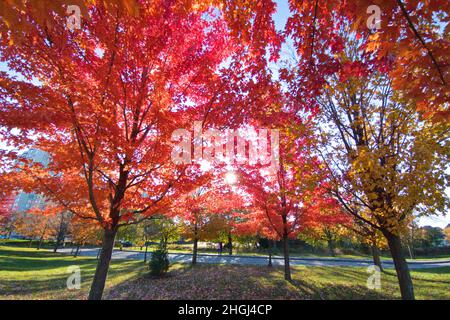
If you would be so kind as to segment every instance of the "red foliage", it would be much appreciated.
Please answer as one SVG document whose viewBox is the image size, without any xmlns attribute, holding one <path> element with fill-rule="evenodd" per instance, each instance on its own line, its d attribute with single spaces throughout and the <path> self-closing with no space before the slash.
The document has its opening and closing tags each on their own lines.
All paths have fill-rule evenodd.
<svg viewBox="0 0 450 320">
<path fill-rule="evenodd" d="M 327 194 L 326 184 L 323 182 L 326 177 L 318 159 L 311 154 L 310 149 L 313 139 L 308 138 L 307 128 L 301 124 L 303 135 L 298 132 L 292 136 L 296 139 L 292 139 L 287 132 L 280 141 L 280 163 L 277 171 L 270 171 L 260 166 L 248 166 L 240 170 L 240 180 L 245 191 L 251 196 L 252 210 L 250 214 L 241 214 L 242 222 L 239 230 L 243 233 L 256 233 L 272 239 L 291 238 L 296 238 L 299 233 L 306 228 L 321 225 L 330 225 L 342 222 L 342 217 L 338 203 Z"/>
<path fill-rule="evenodd" d="M 437 121 L 447 120 L 449 116 L 448 98 L 449 68 L 449 40 L 445 35 L 448 31 L 448 15 L 442 14 L 449 11 L 450 5 L 448 1 L 396 1 L 366 0 L 348 1 L 344 0 L 328 1 L 306 0 L 308 1 L 289 1 L 292 14 L 287 23 L 286 32 L 292 37 L 299 59 L 293 75 L 284 74 L 286 80 L 291 82 L 290 90 L 302 104 L 304 108 L 311 108 L 314 104 L 314 97 L 319 94 L 328 76 L 344 72 L 344 78 L 350 74 L 357 76 L 362 72 L 360 67 L 349 69 L 349 64 L 345 62 L 341 64 L 338 60 L 339 55 L 345 48 L 357 42 L 360 48 L 365 54 L 365 60 L 355 62 L 366 65 L 362 68 L 373 70 L 377 69 L 389 74 L 395 89 L 403 92 L 424 116 Z M 378 5 L 381 15 L 380 30 L 368 29 L 367 22 L 372 13 L 367 11 L 371 5 Z M 344 34 L 346 39 L 341 38 Z"/>
<path fill-rule="evenodd" d="M 12 214 L 14 210 L 15 195 L 11 194 L 7 194 L 0 198 L 0 221 L 4 218 L 6 218 Z"/>
</svg>

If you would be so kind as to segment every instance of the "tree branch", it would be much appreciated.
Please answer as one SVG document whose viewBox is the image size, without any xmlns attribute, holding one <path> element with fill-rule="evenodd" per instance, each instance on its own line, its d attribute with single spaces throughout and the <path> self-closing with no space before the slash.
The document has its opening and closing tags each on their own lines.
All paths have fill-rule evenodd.
<svg viewBox="0 0 450 320">
<path fill-rule="evenodd" d="M 415 27 L 404 5 L 401 0 L 397 0 L 397 2 L 399 6 L 411 29 L 415 35 L 417 39 L 421 42 L 422 45 L 426 50 L 428 54 L 436 68 L 438 72 L 443 85 L 447 85 L 445 80 L 441 69 L 430 49 L 428 47 L 424 40 Z"/>
</svg>

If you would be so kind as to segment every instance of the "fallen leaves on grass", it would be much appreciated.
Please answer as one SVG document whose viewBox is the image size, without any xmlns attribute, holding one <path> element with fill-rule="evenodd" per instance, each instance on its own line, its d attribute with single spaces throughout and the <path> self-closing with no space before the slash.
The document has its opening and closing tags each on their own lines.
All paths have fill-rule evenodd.
<svg viewBox="0 0 450 320">
<path fill-rule="evenodd" d="M 198 265 L 194 267 L 188 266 L 178 266 L 178 269 L 170 271 L 166 277 L 158 278 L 142 277 L 113 287 L 105 298 L 109 299 L 166 300 L 172 300 L 183 299 L 192 300 L 196 299 L 201 300 L 205 299 L 209 300 L 272 299 L 292 300 L 297 299 L 337 299 L 341 298 L 354 299 L 368 298 L 373 299 L 387 299 L 392 297 L 375 291 L 371 291 L 359 284 L 344 285 L 329 283 L 323 283 L 319 285 L 310 279 L 296 280 L 289 282 L 284 280 L 282 268 L 271 268 L 259 266 Z M 306 278 L 307 274 L 301 269 L 296 269 L 293 274 L 299 279 Z"/>
</svg>

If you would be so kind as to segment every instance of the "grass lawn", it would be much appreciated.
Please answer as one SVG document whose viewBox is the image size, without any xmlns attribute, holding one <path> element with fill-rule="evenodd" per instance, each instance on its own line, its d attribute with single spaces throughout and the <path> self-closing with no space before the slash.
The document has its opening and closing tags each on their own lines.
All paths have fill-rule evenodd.
<svg viewBox="0 0 450 320">
<path fill-rule="evenodd" d="M 54 253 L 50 251 L 16 246 L 0 246 L 0 299 L 86 299 L 95 269 L 97 260 L 91 257 L 79 257 L 75 258 Z M 143 270 L 143 261 L 113 261 L 111 265 L 109 276 L 107 283 L 107 288 L 111 287 L 138 275 L 139 271 Z M 67 290 L 66 283 L 69 274 L 66 269 L 74 264 L 81 268 L 81 290 Z"/>
<path fill-rule="evenodd" d="M 381 276 L 382 291 L 370 290 L 366 288 L 367 274 L 365 268 L 333 267 L 293 267 L 294 282 L 290 283 L 283 280 L 283 269 L 253 266 L 200 265 L 193 267 L 188 265 L 174 264 L 166 278 L 156 279 L 148 277 L 144 263 L 140 261 L 112 261 L 104 298 L 112 299 L 387 299 L 400 298 L 395 273 L 391 270 Z M 14 246 L 0 246 L 0 299 L 86 299 L 96 264 L 96 259 L 91 257 L 81 257 L 75 258 L 46 251 Z M 412 273 L 417 299 L 450 299 L 450 267 L 436 269 L 416 270 Z M 67 266 L 78 265 L 81 269 L 81 290 L 66 290 Z"/>
</svg>

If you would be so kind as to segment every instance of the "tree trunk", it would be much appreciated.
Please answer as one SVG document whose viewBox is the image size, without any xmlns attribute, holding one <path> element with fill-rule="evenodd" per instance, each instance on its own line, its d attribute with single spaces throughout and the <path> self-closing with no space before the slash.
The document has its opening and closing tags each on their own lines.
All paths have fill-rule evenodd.
<svg viewBox="0 0 450 320">
<path fill-rule="evenodd" d="M 76 251 L 74 257 L 77 257 L 79 252 L 80 246 L 81 245 L 77 245 Z"/>
<path fill-rule="evenodd" d="M 325 234 L 328 247 L 329 253 L 332 257 L 334 257 L 336 256 L 335 249 L 335 245 L 333 237 L 333 234 L 330 229 L 326 228 L 325 227 L 324 232 Z"/>
<path fill-rule="evenodd" d="M 148 248 L 148 244 L 146 244 L 145 247 L 144 262 L 145 264 L 147 261 L 147 256 Z"/>
<path fill-rule="evenodd" d="M 47 225 L 45 225 L 40 238 L 39 241 L 38 245 L 37 250 L 40 250 L 41 246 L 45 236 L 46 230 L 48 226 L 48 219 L 46 224 Z"/>
<path fill-rule="evenodd" d="M 380 269 L 380 271 L 383 271 L 383 268 L 381 263 L 380 254 L 378 247 L 376 245 L 372 245 L 371 248 L 373 259 L 374 265 L 378 266 Z"/>
<path fill-rule="evenodd" d="M 387 239 L 391 254 L 394 262 L 401 293 L 402 300 L 415 300 L 413 285 L 409 270 L 402 248 L 400 237 L 391 233 L 385 230 L 383 233 Z"/>
<path fill-rule="evenodd" d="M 331 239 L 329 239 L 327 240 L 329 252 L 332 257 L 335 257 L 336 256 L 335 251 L 334 241 Z"/>
<path fill-rule="evenodd" d="M 61 243 L 64 243 L 65 238 L 67 230 L 67 222 L 66 224 L 64 213 L 61 213 L 61 219 L 58 231 L 56 242 L 54 247 L 53 252 L 56 253 Z"/>
<path fill-rule="evenodd" d="M 91 287 L 88 300 L 100 300 L 102 297 L 104 289 L 108 271 L 111 258 L 114 246 L 115 237 L 118 229 L 113 228 L 111 229 L 105 229 L 103 239 L 102 246 L 98 262 L 93 281 Z"/>
<path fill-rule="evenodd" d="M 232 237 L 230 233 L 228 236 L 228 243 L 229 255 L 231 256 L 233 253 L 233 248 Z"/>
<path fill-rule="evenodd" d="M 39 240 L 38 247 L 37 245 L 37 250 L 40 250 L 41 247 L 43 242 L 43 236 L 41 236 Z"/>
<path fill-rule="evenodd" d="M 285 280 L 290 281 L 292 281 L 291 273 L 290 268 L 289 249 L 288 238 L 287 219 L 287 215 L 283 213 L 282 217 L 283 227 L 283 244 L 284 262 L 285 276 Z"/>
<path fill-rule="evenodd" d="M 192 265 L 194 265 L 197 263 L 197 259 L 198 243 L 198 228 L 197 221 L 195 221 L 194 226 L 194 237 L 193 250 L 192 261 Z"/>
<path fill-rule="evenodd" d="M 224 243 L 220 242 L 218 244 L 218 254 L 221 255 L 222 255 L 223 248 L 223 244 Z"/>
<path fill-rule="evenodd" d="M 58 236 L 53 249 L 53 252 L 56 253 L 59 246 L 60 246 L 61 242 L 59 235 Z"/>
<path fill-rule="evenodd" d="M 285 279 L 285 280 L 290 281 L 293 279 L 291 278 L 290 263 L 289 252 L 288 237 L 286 233 L 283 236 L 283 243 L 284 259 Z"/>
<path fill-rule="evenodd" d="M 414 258 L 411 247 L 408 245 L 407 246 L 409 253 L 411 259 L 413 260 Z"/>
<path fill-rule="evenodd" d="M 268 267 L 272 267 L 272 254 L 273 253 L 269 252 L 269 256 Z"/>
<path fill-rule="evenodd" d="M 197 263 L 197 259 L 198 243 L 198 239 L 196 238 L 194 238 L 193 249 L 192 261 L 192 265 L 194 265 Z"/>
<path fill-rule="evenodd" d="M 57 239 L 54 247 L 53 252 L 56 253 L 58 249 L 61 245 L 62 244 L 64 244 L 65 238 L 65 231 L 58 233 Z"/>
</svg>

